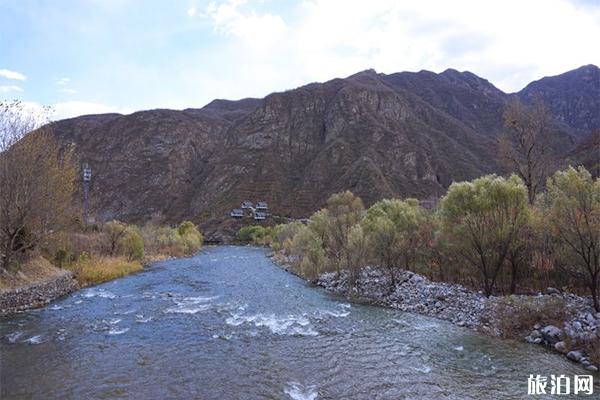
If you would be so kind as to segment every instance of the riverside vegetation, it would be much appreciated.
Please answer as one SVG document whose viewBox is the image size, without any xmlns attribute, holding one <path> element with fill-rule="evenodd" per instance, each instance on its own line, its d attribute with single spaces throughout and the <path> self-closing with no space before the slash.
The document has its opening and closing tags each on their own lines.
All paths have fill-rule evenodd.
<svg viewBox="0 0 600 400">
<path fill-rule="evenodd" d="M 185 221 L 175 228 L 149 223 L 141 227 L 130 225 L 117 221 L 111 221 L 102 226 L 89 229 L 85 232 L 65 232 L 54 235 L 41 246 L 41 251 L 49 256 L 56 265 L 74 272 L 75 277 L 82 286 L 87 286 L 124 276 L 142 269 L 143 265 L 160 259 L 189 256 L 197 252 L 202 247 L 203 237 L 195 225 L 189 221 Z"/>
<path fill-rule="evenodd" d="M 472 301 L 476 323 L 463 316 L 460 324 L 478 328 L 485 327 L 496 334 L 508 337 L 529 337 L 533 342 L 550 344 L 562 352 L 572 354 L 573 349 L 580 351 L 578 360 L 583 359 L 593 370 L 600 361 L 599 335 L 600 313 L 598 290 L 600 271 L 600 181 L 583 168 L 570 167 L 549 177 L 544 191 L 535 196 L 533 203 L 527 186 L 516 174 L 507 178 L 494 175 L 485 176 L 469 182 L 453 183 L 435 211 L 423 209 L 415 199 L 384 199 L 366 209 L 360 199 L 348 191 L 330 196 L 325 208 L 313 214 L 307 224 L 296 222 L 271 227 L 255 226 L 241 228 L 237 240 L 271 246 L 295 273 L 325 287 L 350 295 L 373 299 L 405 309 L 422 312 L 419 305 L 410 308 L 396 291 L 413 284 L 412 297 L 434 288 L 429 281 L 445 282 L 459 286 L 422 299 L 423 303 L 433 300 L 432 304 L 463 293 L 466 287 L 476 291 L 455 308 L 460 314 Z M 558 329 L 544 336 L 541 325 Z M 541 292 L 555 293 L 555 296 L 531 296 Z M 440 310 L 426 313 L 444 317 Z M 568 334 L 573 323 L 578 334 Z"/>
<path fill-rule="evenodd" d="M 202 245 L 203 237 L 194 224 L 186 220 L 174 228 L 163 226 L 155 219 L 140 227 L 116 221 L 111 221 L 102 225 L 90 227 L 84 224 L 81 217 L 81 208 L 76 196 L 77 158 L 73 146 L 59 146 L 52 134 L 53 124 L 48 124 L 36 130 L 42 116 L 28 114 L 22 104 L 16 102 L 0 102 L 0 287 L 18 287 L 37 282 L 59 273 L 48 261 L 57 267 L 72 270 L 80 285 L 85 286 L 116 278 L 140 270 L 144 263 L 158 258 L 186 256 L 195 253 Z"/>
</svg>

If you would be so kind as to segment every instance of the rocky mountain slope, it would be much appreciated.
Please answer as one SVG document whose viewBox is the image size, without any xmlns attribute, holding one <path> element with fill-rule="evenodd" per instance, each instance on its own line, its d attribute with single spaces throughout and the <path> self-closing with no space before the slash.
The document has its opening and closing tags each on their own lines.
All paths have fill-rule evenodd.
<svg viewBox="0 0 600 400">
<path fill-rule="evenodd" d="M 349 188 L 368 203 L 390 196 L 427 198 L 441 194 L 450 183 L 493 172 L 504 172 L 498 162 L 496 140 L 502 129 L 502 110 L 513 95 L 528 99 L 537 94 L 548 103 L 558 123 L 547 138 L 558 154 L 576 151 L 581 139 L 600 127 L 598 67 L 586 66 L 559 76 L 545 78 L 532 83 L 519 93 L 507 95 L 487 81 L 471 73 L 448 70 L 438 74 L 427 71 L 386 75 L 367 70 L 346 78 L 311 84 L 281 93 L 274 93 L 262 99 L 216 100 L 201 109 L 140 111 L 129 115 L 112 114 L 83 116 L 54 123 L 56 135 L 63 144 L 74 143 L 83 163 L 89 163 L 94 173 L 90 200 L 92 211 L 101 221 L 116 218 L 140 222 L 157 213 L 172 221 L 190 218 L 206 228 L 229 223 L 228 211 L 246 199 L 268 201 L 274 214 L 295 217 L 305 217 L 322 206 L 329 194 Z"/>
</svg>

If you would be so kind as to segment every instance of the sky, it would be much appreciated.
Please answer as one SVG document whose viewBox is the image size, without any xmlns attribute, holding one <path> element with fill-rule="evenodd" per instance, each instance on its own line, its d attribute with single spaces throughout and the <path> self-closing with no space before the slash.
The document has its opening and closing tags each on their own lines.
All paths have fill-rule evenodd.
<svg viewBox="0 0 600 400">
<path fill-rule="evenodd" d="M 370 68 L 383 73 L 426 70 L 441 72 L 448 68 L 470 71 L 488 80 L 505 92 L 518 91 L 530 81 L 557 74 L 588 64 L 600 65 L 600 0 L 417 0 L 170 0 L 0 0 L 0 100 L 17 99 L 32 107 L 51 106 L 54 120 L 85 114 L 109 112 L 130 113 L 137 110 L 156 108 L 199 108 L 216 98 L 237 99 L 247 97 L 263 97 L 271 92 L 291 89 L 308 83 L 342 77 Z"/>
</svg>

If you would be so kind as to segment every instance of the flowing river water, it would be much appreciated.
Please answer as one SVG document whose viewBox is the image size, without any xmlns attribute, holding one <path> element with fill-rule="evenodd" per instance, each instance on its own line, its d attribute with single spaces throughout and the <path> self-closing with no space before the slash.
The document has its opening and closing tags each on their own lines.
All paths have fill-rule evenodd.
<svg viewBox="0 0 600 400">
<path fill-rule="evenodd" d="M 195 257 L 159 263 L 141 273 L 77 292 L 46 307 L 0 321 L 0 399 L 7 399 L 446 399 L 521 399 L 527 397 L 527 377 L 531 374 L 582 374 L 581 369 L 558 356 L 531 345 L 488 338 L 439 320 L 378 307 L 352 304 L 311 285 L 273 265 L 262 248 L 221 246 L 207 248 Z"/>
</svg>

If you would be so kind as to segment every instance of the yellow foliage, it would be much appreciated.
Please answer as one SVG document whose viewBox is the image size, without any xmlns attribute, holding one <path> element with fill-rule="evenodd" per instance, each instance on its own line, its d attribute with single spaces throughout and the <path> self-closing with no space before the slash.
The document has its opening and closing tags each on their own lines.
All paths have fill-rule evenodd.
<svg viewBox="0 0 600 400">
<path fill-rule="evenodd" d="M 67 268 L 73 271 L 77 280 L 81 286 L 88 286 L 97 284 L 128 275 L 134 272 L 140 271 L 143 267 L 139 261 L 129 261 L 126 257 L 120 256 L 116 257 L 92 255 L 90 256 L 84 253 L 77 261 Z"/>
</svg>

